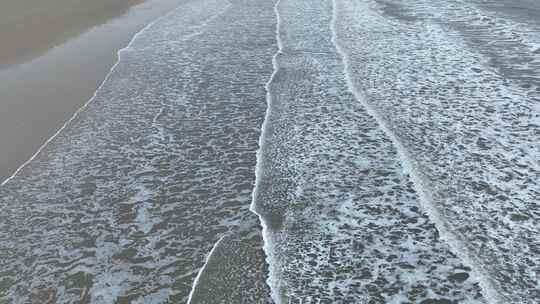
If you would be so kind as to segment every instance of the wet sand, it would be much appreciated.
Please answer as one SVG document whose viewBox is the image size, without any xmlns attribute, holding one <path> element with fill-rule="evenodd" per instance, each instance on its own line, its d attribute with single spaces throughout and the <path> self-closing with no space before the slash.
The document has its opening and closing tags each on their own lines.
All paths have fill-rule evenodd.
<svg viewBox="0 0 540 304">
<path fill-rule="evenodd" d="M 51 47 L 59 44 L 95 25 L 105 23 L 110 19 L 123 14 L 133 5 L 143 2 L 145 0 L 117 0 L 113 1 L 101 0 L 86 1 L 78 0 L 48 0 L 44 1 L 12 0 L 5 0 L 0 7 L 0 41 L 4 41 L 0 50 L 0 67 L 20 62 L 31 57 L 42 53 Z"/>
<path fill-rule="evenodd" d="M 13 173 L 16 169 L 33 155 L 45 141 L 57 131 L 93 94 L 117 59 L 117 51 L 126 46 L 135 34 L 152 21 L 176 7 L 182 0 L 158 0 L 72 1 L 64 0 L 28 1 L 11 0 L 0 3 L 0 108 L 0 183 Z"/>
</svg>

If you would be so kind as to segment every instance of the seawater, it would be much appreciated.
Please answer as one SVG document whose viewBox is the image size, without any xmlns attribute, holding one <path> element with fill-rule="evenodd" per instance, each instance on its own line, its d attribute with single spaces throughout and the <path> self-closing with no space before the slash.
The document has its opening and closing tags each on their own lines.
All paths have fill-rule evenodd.
<svg viewBox="0 0 540 304">
<path fill-rule="evenodd" d="M 535 303 L 540 296 L 539 278 L 540 122 L 540 31 L 537 4 L 523 1 L 330 0 L 298 1 L 190 0 L 142 31 L 120 55 L 119 61 L 90 102 L 13 177 L 0 188 L 0 269 L 0 302 L 19 303 L 131 302 L 136 303 L 485 303 Z"/>
</svg>

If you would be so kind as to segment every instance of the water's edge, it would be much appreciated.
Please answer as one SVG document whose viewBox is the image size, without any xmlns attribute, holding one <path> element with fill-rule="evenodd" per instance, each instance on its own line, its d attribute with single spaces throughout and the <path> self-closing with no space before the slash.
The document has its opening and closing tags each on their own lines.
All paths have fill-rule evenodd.
<svg viewBox="0 0 540 304">
<path fill-rule="evenodd" d="M 175 13 L 183 4 L 178 4 L 175 8 L 161 16 L 158 17 L 149 23 L 136 33 L 133 36 L 127 45 L 123 48 L 119 49 L 116 53 L 117 60 L 111 67 L 100 84 L 89 99 L 79 108 L 76 111 L 55 133 L 44 142 L 32 156 L 18 167 L 13 173 L 0 183 L 0 187 L 5 185 L 13 179 L 26 167 L 59 135 L 78 118 L 80 114 L 85 110 L 92 101 L 94 101 L 98 93 L 109 79 L 117 67 L 121 63 L 122 57 L 122 52 L 129 50 L 132 45 L 139 36 L 158 22 Z"/>
<path fill-rule="evenodd" d="M 336 29 L 336 23 L 338 19 L 337 5 L 336 0 L 332 0 L 332 6 L 333 12 L 331 25 L 332 39 L 337 51 L 341 57 L 344 67 L 344 73 L 348 88 L 355 97 L 357 101 L 361 103 L 365 109 L 377 122 L 380 128 L 391 140 L 396 150 L 405 171 L 408 173 L 419 196 L 419 201 L 424 211 L 435 225 L 441 237 L 450 247 L 452 252 L 458 256 L 466 265 L 472 269 L 473 278 L 478 281 L 488 302 L 494 304 L 503 303 L 501 297 L 497 291 L 490 278 L 486 276 L 482 264 L 467 249 L 467 247 L 462 244 L 462 240 L 452 231 L 452 227 L 444 220 L 435 207 L 430 192 L 426 187 L 422 177 L 422 173 L 417 170 L 417 166 L 414 159 L 381 116 L 366 100 L 366 96 L 356 88 L 350 76 L 350 67 L 347 55 L 339 44 L 339 38 Z"/>
</svg>

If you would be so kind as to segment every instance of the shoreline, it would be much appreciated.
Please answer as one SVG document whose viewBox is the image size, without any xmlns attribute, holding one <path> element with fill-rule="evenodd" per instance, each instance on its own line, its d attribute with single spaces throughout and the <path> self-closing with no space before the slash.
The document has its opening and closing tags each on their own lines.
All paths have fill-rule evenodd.
<svg viewBox="0 0 540 304">
<path fill-rule="evenodd" d="M 103 80 L 118 60 L 117 52 L 128 45 L 134 36 L 149 24 L 177 7 L 182 0 L 147 0 L 128 9 L 125 14 L 90 28 L 79 35 L 49 49 L 42 55 L 22 63 L 14 64 L 0 69 L 0 143 L 0 180 L 2 184 L 38 151 L 92 96 Z"/>
</svg>

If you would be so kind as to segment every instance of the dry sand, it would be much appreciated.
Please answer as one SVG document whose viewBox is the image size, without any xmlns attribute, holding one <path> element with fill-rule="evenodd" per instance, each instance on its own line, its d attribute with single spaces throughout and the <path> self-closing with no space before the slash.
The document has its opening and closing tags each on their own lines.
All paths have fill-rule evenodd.
<svg viewBox="0 0 540 304">
<path fill-rule="evenodd" d="M 135 33 L 152 21 L 176 7 L 182 0 L 40 0 L 2 0 L 0 4 L 0 183 L 36 152 L 40 146 L 62 126 L 93 94 L 117 59 L 117 51 L 127 45 Z"/>
</svg>

